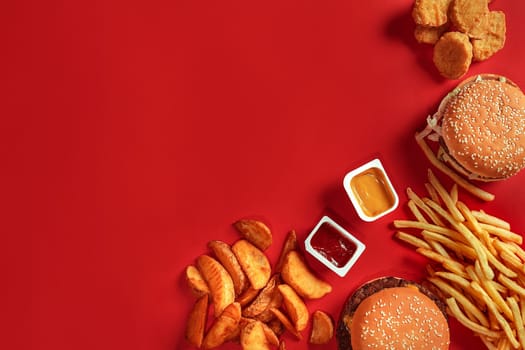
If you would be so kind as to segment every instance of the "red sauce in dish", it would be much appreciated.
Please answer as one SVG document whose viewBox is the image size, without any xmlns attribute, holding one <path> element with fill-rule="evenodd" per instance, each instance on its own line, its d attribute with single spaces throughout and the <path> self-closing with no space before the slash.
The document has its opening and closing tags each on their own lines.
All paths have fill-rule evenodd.
<svg viewBox="0 0 525 350">
<path fill-rule="evenodd" d="M 347 263 L 355 252 L 357 248 L 355 244 L 347 238 L 337 231 L 338 230 L 329 223 L 323 222 L 311 240 L 312 247 L 337 267 L 342 267 Z"/>
</svg>

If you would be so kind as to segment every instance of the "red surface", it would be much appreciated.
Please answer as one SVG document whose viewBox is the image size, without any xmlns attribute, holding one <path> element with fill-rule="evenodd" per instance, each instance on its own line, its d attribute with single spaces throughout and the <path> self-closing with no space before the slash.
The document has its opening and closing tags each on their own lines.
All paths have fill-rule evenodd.
<svg viewBox="0 0 525 350">
<path fill-rule="evenodd" d="M 182 333 L 193 300 L 182 279 L 183 268 L 206 250 L 210 238 L 232 243 L 237 237 L 230 224 L 240 217 L 261 217 L 272 227 L 275 243 L 268 252 L 274 263 L 287 231 L 294 228 L 302 241 L 324 213 L 329 213 L 367 245 L 365 253 L 344 279 L 309 259 L 312 268 L 335 286 L 327 298 L 307 303 L 311 311 L 321 307 L 336 317 L 346 298 L 359 284 L 377 276 L 392 275 L 420 279 L 425 262 L 409 249 L 392 240 L 392 219 L 406 217 L 404 188 L 411 186 L 421 194 L 428 164 L 411 137 L 455 82 L 439 78 L 430 60 L 431 48 L 414 43 L 410 13 L 411 1 L 181 1 L 20 1 L 6 2 L 0 12 L 1 59 L 1 215 L 2 317 L 6 323 L 0 330 L 0 347 L 12 349 L 145 349 L 152 350 L 187 349 Z M 374 223 L 360 222 L 342 188 L 343 175 L 349 170 L 379 155 L 402 199 L 400 209 Z M 525 88 L 524 1 L 496 1 L 490 6 L 507 13 L 508 39 L 505 48 L 488 61 L 472 65 L 469 75 L 484 72 L 504 74 Z M 486 187 L 497 195 L 495 202 L 483 203 L 461 194 L 467 203 L 508 219 L 516 232 L 525 232 L 525 173 L 508 181 Z M 453 322 L 451 350 L 481 348 L 478 340 Z M 288 337 L 288 349 L 303 349 L 309 347 Z"/>
</svg>

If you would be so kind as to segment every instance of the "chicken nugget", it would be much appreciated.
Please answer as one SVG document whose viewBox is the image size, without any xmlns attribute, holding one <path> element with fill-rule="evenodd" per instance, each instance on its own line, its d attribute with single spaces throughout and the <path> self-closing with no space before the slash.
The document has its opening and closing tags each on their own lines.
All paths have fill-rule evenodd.
<svg viewBox="0 0 525 350">
<path fill-rule="evenodd" d="M 489 18 L 488 0 L 453 0 L 450 5 L 449 15 L 452 23 L 457 29 L 459 31 L 465 33 L 472 38 L 482 38 Z"/>
<path fill-rule="evenodd" d="M 436 27 L 445 24 L 447 21 L 447 14 L 449 5 L 452 0 L 415 0 L 414 6 L 412 12 L 412 17 L 416 24 L 427 26 L 432 26 Z"/>
<path fill-rule="evenodd" d="M 449 79 L 457 79 L 463 76 L 468 70 L 472 61 L 473 51 L 469 38 L 466 34 L 459 32 L 451 31 L 442 35 L 434 47 L 433 60 L 436 67 L 442 76 Z"/>
<path fill-rule="evenodd" d="M 480 39 L 472 39 L 473 55 L 473 59 L 476 61 L 482 61 L 490 57 L 497 52 L 502 49 L 505 43 L 506 35 L 506 25 L 505 14 L 501 11 L 491 11 L 489 14 L 489 19 L 485 35 Z"/>
<path fill-rule="evenodd" d="M 420 43 L 429 44 L 433 45 L 437 42 L 441 35 L 447 31 L 449 27 L 449 23 L 448 22 L 443 25 L 435 27 L 436 26 L 430 26 L 416 25 L 414 32 L 414 36 L 417 42 Z"/>
</svg>

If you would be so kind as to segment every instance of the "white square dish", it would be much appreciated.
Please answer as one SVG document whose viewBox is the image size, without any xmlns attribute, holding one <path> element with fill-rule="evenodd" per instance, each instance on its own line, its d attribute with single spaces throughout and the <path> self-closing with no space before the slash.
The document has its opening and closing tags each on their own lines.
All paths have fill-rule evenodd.
<svg viewBox="0 0 525 350">
<path fill-rule="evenodd" d="M 328 216 L 323 216 L 305 240 L 305 250 L 331 270 L 341 277 L 344 277 L 356 262 L 365 249 L 365 245 L 355 237 Z"/>
</svg>

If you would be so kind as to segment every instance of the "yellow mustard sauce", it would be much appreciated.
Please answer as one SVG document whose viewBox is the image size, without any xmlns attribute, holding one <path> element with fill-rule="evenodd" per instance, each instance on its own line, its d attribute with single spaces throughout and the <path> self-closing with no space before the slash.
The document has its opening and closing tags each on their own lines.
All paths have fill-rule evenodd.
<svg viewBox="0 0 525 350">
<path fill-rule="evenodd" d="M 361 208 L 366 215 L 372 217 L 376 216 L 391 208 L 395 203 L 395 198 L 387 183 L 383 172 L 378 168 L 374 167 L 366 170 L 363 172 L 353 177 L 350 184 L 353 192 Z"/>
</svg>

